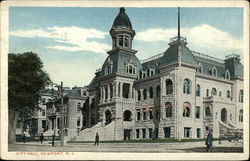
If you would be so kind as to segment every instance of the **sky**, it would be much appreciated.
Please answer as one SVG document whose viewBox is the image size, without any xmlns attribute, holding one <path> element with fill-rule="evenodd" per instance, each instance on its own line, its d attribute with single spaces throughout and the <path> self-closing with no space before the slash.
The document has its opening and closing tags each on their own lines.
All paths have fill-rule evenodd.
<svg viewBox="0 0 250 161">
<path fill-rule="evenodd" d="M 109 33 L 114 20 L 119 12 L 119 8 L 99 7 L 17 7 L 10 7 L 9 14 L 9 52 L 13 53 L 36 52 L 41 59 L 44 65 L 44 69 L 49 75 L 52 81 L 58 84 L 62 81 L 66 87 L 73 87 L 75 86 L 82 87 L 89 84 L 95 75 L 95 70 L 101 67 L 108 55 L 106 52 L 112 49 L 111 37 Z M 195 51 L 218 58 L 223 59 L 228 55 L 233 53 L 238 54 L 243 58 L 243 8 L 180 8 L 181 36 L 186 37 L 188 42 L 187 46 L 190 50 Z M 177 36 L 177 8 L 139 8 L 127 7 L 126 12 L 129 17 L 136 34 L 133 41 L 133 49 L 139 52 L 135 55 L 142 60 L 163 52 L 167 50 L 170 38 Z"/>
</svg>

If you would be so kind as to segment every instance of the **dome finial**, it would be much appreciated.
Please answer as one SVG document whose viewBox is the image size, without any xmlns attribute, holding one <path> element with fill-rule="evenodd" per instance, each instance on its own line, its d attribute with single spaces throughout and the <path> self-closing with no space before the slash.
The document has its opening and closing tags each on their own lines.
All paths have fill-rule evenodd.
<svg viewBox="0 0 250 161">
<path fill-rule="evenodd" d="M 123 7 L 121 7 L 120 10 L 120 12 L 125 12 L 125 8 Z"/>
</svg>

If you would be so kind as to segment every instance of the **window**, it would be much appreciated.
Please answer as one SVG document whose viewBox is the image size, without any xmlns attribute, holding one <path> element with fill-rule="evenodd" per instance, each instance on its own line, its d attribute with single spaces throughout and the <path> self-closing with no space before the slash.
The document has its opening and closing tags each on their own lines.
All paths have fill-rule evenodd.
<svg viewBox="0 0 250 161">
<path fill-rule="evenodd" d="M 191 92 L 191 85 L 190 80 L 186 79 L 184 80 L 183 93 L 188 94 L 192 93 Z"/>
<path fill-rule="evenodd" d="M 222 96 L 222 92 L 220 90 L 219 92 L 219 96 L 221 97 Z"/>
<path fill-rule="evenodd" d="M 149 111 L 149 119 L 153 119 L 153 110 L 151 108 Z"/>
<path fill-rule="evenodd" d="M 191 109 L 190 105 L 191 106 L 189 102 L 186 102 L 183 104 L 184 108 L 183 113 L 183 117 L 190 117 L 191 112 L 190 107 Z"/>
<path fill-rule="evenodd" d="M 208 98 L 209 94 L 209 89 L 207 89 L 206 91 L 206 95 Z"/>
<path fill-rule="evenodd" d="M 201 129 L 199 128 L 198 127 L 196 132 L 197 134 L 197 138 L 200 138 L 201 136 Z"/>
<path fill-rule="evenodd" d="M 215 67 L 213 67 L 212 72 L 212 76 L 217 76 L 217 71 Z"/>
<path fill-rule="evenodd" d="M 68 124 L 67 119 L 68 121 L 67 117 L 64 117 L 64 123 L 63 121 L 64 125 L 64 129 L 65 127 L 66 129 Z"/>
<path fill-rule="evenodd" d="M 80 112 L 81 110 L 81 103 L 78 103 L 77 106 L 77 111 Z"/>
<path fill-rule="evenodd" d="M 140 110 L 137 110 L 137 121 L 141 120 L 140 119 L 140 115 L 141 116 Z"/>
<path fill-rule="evenodd" d="M 80 124 L 80 119 L 82 118 L 78 117 L 77 118 L 77 125 L 79 128 Z"/>
<path fill-rule="evenodd" d="M 131 111 L 127 110 L 126 110 L 123 115 L 123 120 L 126 121 L 132 121 L 132 117 L 131 119 L 132 114 Z"/>
<path fill-rule="evenodd" d="M 155 75 L 154 74 L 154 71 L 152 69 L 151 71 L 151 76 Z"/>
<path fill-rule="evenodd" d="M 139 78 L 142 79 L 142 71 L 140 69 L 140 73 Z"/>
<path fill-rule="evenodd" d="M 144 89 L 143 92 L 143 96 L 145 101 L 147 98 L 147 89 Z"/>
<path fill-rule="evenodd" d="M 123 98 L 129 98 L 129 94 L 130 90 L 129 92 L 130 86 L 131 85 L 127 83 L 123 83 L 122 89 L 123 87 L 122 91 L 122 94 Z"/>
<path fill-rule="evenodd" d="M 168 95 L 173 93 L 173 84 L 172 80 L 168 79 L 166 81 L 166 94 Z"/>
<path fill-rule="evenodd" d="M 239 112 L 239 122 L 243 122 L 243 110 L 242 108 Z"/>
<path fill-rule="evenodd" d="M 216 96 L 217 94 L 217 90 L 214 88 L 212 88 L 211 93 L 212 96 Z"/>
<path fill-rule="evenodd" d="M 126 35 L 125 40 L 125 47 L 128 47 L 128 37 Z"/>
<path fill-rule="evenodd" d="M 105 124 L 107 125 L 112 122 L 112 116 L 110 110 L 106 110 L 105 115 L 106 123 Z"/>
<path fill-rule="evenodd" d="M 225 74 L 225 78 L 229 80 L 230 80 L 230 74 L 228 70 L 227 70 Z"/>
<path fill-rule="evenodd" d="M 141 99 L 141 91 L 139 90 L 137 91 L 138 95 L 138 101 L 142 100 Z"/>
<path fill-rule="evenodd" d="M 136 138 L 139 138 L 140 136 L 140 130 L 138 129 L 136 129 Z"/>
<path fill-rule="evenodd" d="M 184 137 L 186 138 L 190 138 L 191 134 L 190 135 L 191 129 L 192 128 L 185 127 L 184 130 Z"/>
<path fill-rule="evenodd" d="M 42 116 L 45 116 L 45 109 L 42 109 Z"/>
<path fill-rule="evenodd" d="M 131 74 L 135 74 L 135 69 L 134 65 L 130 64 L 131 65 L 126 65 L 126 73 Z"/>
<path fill-rule="evenodd" d="M 239 95 L 239 102 L 243 103 L 243 90 L 240 90 Z"/>
<path fill-rule="evenodd" d="M 153 98 L 153 87 L 150 87 L 149 92 L 150 98 Z"/>
<path fill-rule="evenodd" d="M 143 120 L 147 120 L 147 114 L 146 109 L 144 109 L 143 114 Z"/>
<path fill-rule="evenodd" d="M 147 77 L 151 76 L 150 75 L 150 71 L 151 70 L 147 69 Z"/>
<path fill-rule="evenodd" d="M 142 129 L 142 138 L 146 138 L 146 129 Z"/>
<path fill-rule="evenodd" d="M 224 107 L 221 111 L 221 121 L 225 123 L 227 123 L 227 111 Z"/>
<path fill-rule="evenodd" d="M 200 118 L 200 106 L 196 106 L 196 118 Z"/>
<path fill-rule="evenodd" d="M 156 88 L 156 97 L 160 97 L 160 87 L 159 84 Z"/>
<path fill-rule="evenodd" d="M 152 138 L 152 132 L 153 134 L 152 128 L 150 128 L 148 129 L 149 133 L 149 138 Z"/>
<path fill-rule="evenodd" d="M 211 115 L 210 111 L 210 107 L 208 105 L 205 109 L 205 116 L 210 116 Z"/>
<path fill-rule="evenodd" d="M 200 96 L 200 86 L 199 83 L 196 87 L 196 96 Z"/>
<path fill-rule="evenodd" d="M 172 104 L 170 102 L 166 102 L 165 105 L 166 113 L 166 117 L 172 117 Z"/>
<path fill-rule="evenodd" d="M 123 36 L 119 36 L 119 46 L 123 46 Z"/>
<path fill-rule="evenodd" d="M 91 117 L 91 124 L 94 125 L 95 123 L 95 114 L 92 114 Z"/>
<path fill-rule="evenodd" d="M 227 90 L 227 98 L 230 98 L 231 96 L 230 92 L 231 91 Z"/>
<path fill-rule="evenodd" d="M 165 127 L 164 130 L 164 137 L 166 138 L 170 138 L 171 134 L 171 128 L 169 127 Z"/>
<path fill-rule="evenodd" d="M 42 102 L 43 104 L 47 101 L 46 100 L 45 98 L 42 98 Z"/>
</svg>

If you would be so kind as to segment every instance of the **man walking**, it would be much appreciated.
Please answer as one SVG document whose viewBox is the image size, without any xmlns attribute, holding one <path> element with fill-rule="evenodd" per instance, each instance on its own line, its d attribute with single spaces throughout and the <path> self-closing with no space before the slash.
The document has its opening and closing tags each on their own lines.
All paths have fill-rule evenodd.
<svg viewBox="0 0 250 161">
<path fill-rule="evenodd" d="M 43 139 L 44 139 L 43 133 L 41 133 L 40 137 L 41 145 L 43 143 Z"/>
<path fill-rule="evenodd" d="M 95 140 L 95 145 L 94 143 L 95 147 L 97 145 L 98 147 L 99 143 L 99 137 L 98 133 L 96 133 Z"/>
<path fill-rule="evenodd" d="M 205 143 L 207 147 L 206 148 L 206 152 L 211 152 L 212 142 L 213 140 L 212 131 L 213 130 L 209 129 L 209 134 L 208 132 L 207 138 Z"/>
</svg>

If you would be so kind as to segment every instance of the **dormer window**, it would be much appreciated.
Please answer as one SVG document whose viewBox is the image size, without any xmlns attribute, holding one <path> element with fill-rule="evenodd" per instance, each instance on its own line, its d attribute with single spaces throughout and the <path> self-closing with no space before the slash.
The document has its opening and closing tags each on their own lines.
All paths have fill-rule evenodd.
<svg viewBox="0 0 250 161">
<path fill-rule="evenodd" d="M 127 75 L 128 74 L 135 74 L 136 73 L 135 69 L 136 69 L 134 64 L 130 56 L 128 60 L 125 64 L 125 67 Z"/>
<path fill-rule="evenodd" d="M 225 79 L 231 80 L 230 79 L 230 74 L 228 70 L 225 72 Z"/>
<path fill-rule="evenodd" d="M 212 76 L 218 77 L 217 76 L 217 70 L 214 66 L 212 70 Z"/>
<path fill-rule="evenodd" d="M 202 73 L 202 65 L 199 63 L 198 65 L 197 72 Z"/>
<path fill-rule="evenodd" d="M 128 37 L 126 35 L 125 37 L 124 41 L 125 39 L 124 44 L 125 42 L 124 46 L 127 47 L 128 47 Z"/>
<path fill-rule="evenodd" d="M 105 75 L 111 74 L 112 72 L 113 63 L 110 59 L 109 57 L 107 63 L 106 61 L 105 71 Z"/>
</svg>

